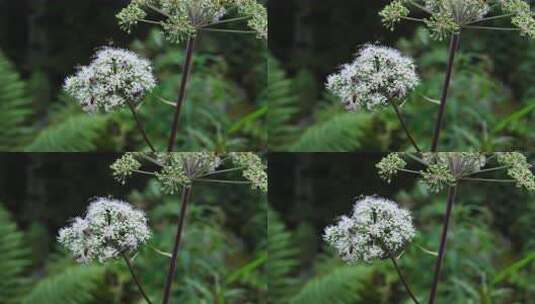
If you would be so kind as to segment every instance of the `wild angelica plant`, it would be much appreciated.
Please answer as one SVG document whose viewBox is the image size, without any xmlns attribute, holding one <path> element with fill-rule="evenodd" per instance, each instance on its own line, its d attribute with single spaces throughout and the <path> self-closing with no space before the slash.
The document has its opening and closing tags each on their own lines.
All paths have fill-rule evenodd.
<svg viewBox="0 0 535 304">
<path fill-rule="evenodd" d="M 121 184 L 125 184 L 128 178 L 137 173 L 153 177 L 160 183 L 162 191 L 168 194 L 173 194 L 182 189 L 182 201 L 177 226 L 174 245 L 172 249 L 171 259 L 164 290 L 163 303 L 167 304 L 170 300 L 172 284 L 175 278 L 177 257 L 184 227 L 187 210 L 191 197 L 193 186 L 198 183 L 250 184 L 251 188 L 266 192 L 268 185 L 267 175 L 265 171 L 266 167 L 259 156 L 253 153 L 231 153 L 221 154 L 209 152 L 192 152 L 188 153 L 127 153 L 110 165 L 114 176 Z M 234 172 L 240 172 L 245 180 L 239 180 L 216 178 Z M 157 167 L 149 171 L 143 169 L 144 164 L 149 164 L 151 168 Z"/>
<path fill-rule="evenodd" d="M 120 26 L 130 34 L 133 27 L 140 23 L 146 23 L 159 26 L 169 41 L 176 43 L 186 42 L 186 56 L 184 61 L 182 78 L 177 98 L 174 105 L 175 113 L 171 127 L 168 148 L 169 153 L 175 149 L 177 131 L 181 110 L 186 96 L 189 77 L 191 73 L 194 48 L 197 37 L 202 32 L 254 33 L 260 39 L 267 39 L 267 10 L 255 0 L 132 0 L 129 5 L 120 12 L 117 16 Z M 247 20 L 247 24 L 251 31 L 222 29 L 213 27 L 217 25 L 236 22 Z M 157 19 L 149 19 L 152 15 L 156 15 Z M 226 15 L 234 17 L 225 19 Z"/>
<path fill-rule="evenodd" d="M 409 211 L 398 207 L 397 203 L 377 196 L 368 196 L 357 199 L 354 204 L 353 213 L 349 216 L 342 216 L 336 225 L 325 227 L 323 239 L 334 248 L 339 256 L 346 262 L 352 264 L 361 262 L 369 263 L 375 260 L 381 260 L 390 259 L 396 269 L 405 288 L 415 303 L 419 303 L 401 272 L 396 261 L 402 252 L 408 245 L 415 235 L 415 231 Z"/>
<path fill-rule="evenodd" d="M 401 115 L 399 107 L 403 104 L 408 94 L 418 85 L 419 81 L 415 65 L 412 59 L 403 55 L 397 50 L 388 47 L 372 45 L 366 45 L 356 54 L 356 58 L 352 63 L 343 65 L 338 73 L 330 75 L 327 80 L 326 87 L 331 93 L 340 98 L 345 107 L 349 111 L 370 110 L 368 111 L 379 110 L 389 106 L 393 107 L 408 137 L 417 151 L 421 151 L 408 130 Z"/>
<path fill-rule="evenodd" d="M 434 277 L 429 298 L 429 304 L 435 303 L 436 297 L 445 251 L 449 224 L 458 186 L 463 183 L 483 182 L 492 183 L 508 183 L 513 184 L 518 188 L 531 192 L 535 191 L 535 177 L 531 170 L 532 166 L 527 160 L 526 155 L 516 152 L 482 153 L 468 152 L 453 152 L 449 153 L 422 153 L 418 155 L 399 153 L 391 153 L 376 165 L 379 175 L 385 180 L 390 183 L 393 177 L 401 172 L 420 176 L 422 181 L 431 192 L 439 192 L 448 187 L 448 195 L 439 249 L 434 271 Z M 414 159 L 423 168 L 413 169 L 407 169 L 407 163 L 404 158 Z M 487 173 L 495 173 L 503 170 L 509 178 L 499 179 L 487 177 Z"/>
<path fill-rule="evenodd" d="M 531 39 L 535 38 L 535 20 L 529 4 L 523 0 L 393 0 L 380 12 L 383 22 L 389 29 L 394 30 L 396 24 L 404 20 L 414 21 L 425 24 L 434 39 L 441 40 L 450 36 L 450 42 L 447 67 L 440 101 L 440 105 L 434 131 L 431 152 L 437 152 L 441 130 L 443 126 L 443 121 L 456 53 L 459 49 L 461 33 L 465 30 L 484 30 L 517 31 L 522 35 Z M 514 27 L 499 27 L 480 25 L 485 22 L 509 17 Z M 410 15 L 412 10 L 428 15 L 422 19 Z"/>
<path fill-rule="evenodd" d="M 129 203 L 114 199 L 104 197 L 93 200 L 90 204 L 84 218 L 80 217 L 73 219 L 71 225 L 63 228 L 59 231 L 58 242 L 68 250 L 79 263 L 89 263 L 95 261 L 102 263 L 121 257 L 125 262 L 140 292 L 147 302 L 151 303 L 133 269 L 130 256 L 136 253 L 139 247 L 149 240 L 151 233 L 145 213 L 132 207 Z"/>
<path fill-rule="evenodd" d="M 141 121 L 137 115 L 137 107 L 143 99 L 156 85 L 156 80 L 153 74 L 151 65 L 149 61 L 130 51 L 116 48 L 104 47 L 96 52 L 91 63 L 86 66 L 79 67 L 77 73 L 73 76 L 67 77 L 64 84 L 64 90 L 78 102 L 85 111 L 93 113 L 98 112 L 109 112 L 124 106 L 129 108 L 136 122 L 138 129 L 153 152 L 154 148 L 145 132 Z"/>
</svg>

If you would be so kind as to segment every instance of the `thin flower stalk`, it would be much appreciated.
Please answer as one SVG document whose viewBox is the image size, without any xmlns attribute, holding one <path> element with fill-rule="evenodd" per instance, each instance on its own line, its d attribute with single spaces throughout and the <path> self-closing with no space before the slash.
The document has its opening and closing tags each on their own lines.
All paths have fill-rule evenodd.
<svg viewBox="0 0 535 304">
<path fill-rule="evenodd" d="M 442 226 L 442 230 L 439 248 L 438 254 L 437 258 L 435 262 L 434 271 L 433 281 L 430 293 L 429 300 L 428 304 L 435 304 L 436 298 L 444 257 L 446 252 L 446 245 L 448 233 L 449 225 L 453 207 L 454 205 L 457 187 L 453 186 L 448 189 L 448 196 L 446 206 L 446 210 Z"/>
<path fill-rule="evenodd" d="M 123 253 L 122 255 L 123 259 L 125 262 L 136 285 L 143 297 L 148 304 L 152 304 L 151 300 L 150 299 L 144 290 L 144 289 L 140 281 L 135 273 L 133 266 L 130 259 L 127 255 Z"/>
<path fill-rule="evenodd" d="M 394 257 L 390 257 L 390 258 L 402 283 L 407 292 L 415 304 L 419 304 L 419 302 L 418 300 L 412 291 L 408 283 L 408 282 L 403 275 L 396 261 L 396 258 Z"/>
<path fill-rule="evenodd" d="M 460 41 L 460 35 L 455 34 L 452 35 L 449 49 L 448 62 L 443 86 L 442 91 L 439 110 L 435 126 L 435 129 L 431 148 L 431 152 L 437 152 L 439 141 L 440 136 L 443 125 L 443 120 L 445 112 L 449 89 L 454 65 L 455 57 L 457 51 L 459 47 Z"/>
<path fill-rule="evenodd" d="M 137 112 L 134 106 L 131 102 L 127 101 L 127 104 L 136 123 L 138 130 L 141 134 L 145 142 L 149 147 L 152 152 L 156 152 L 156 151 L 149 138 L 145 131 L 143 124 L 137 114 Z"/>
<path fill-rule="evenodd" d="M 191 197 L 191 187 L 184 187 L 182 195 L 182 200 L 180 212 L 178 219 L 177 226 L 177 230 L 175 236 L 175 242 L 173 247 L 171 259 L 167 276 L 165 284 L 163 300 L 163 304 L 167 304 L 170 303 L 171 292 L 173 283 L 175 278 L 177 259 L 182 237 L 184 226 L 188 205 L 190 201 Z"/>
<path fill-rule="evenodd" d="M 400 123 L 402 127 L 410 141 L 414 148 L 417 152 L 421 152 L 421 150 L 417 144 L 415 140 L 412 136 L 405 122 L 398 106 L 394 104 L 392 104 L 392 105 Z"/>
<path fill-rule="evenodd" d="M 177 131 L 181 112 L 187 92 L 187 88 L 192 68 L 193 54 L 195 45 L 196 37 L 190 37 L 187 42 L 186 51 L 186 56 L 184 62 L 181 82 L 178 95 L 175 106 L 176 107 L 171 128 L 171 133 L 170 137 L 167 151 L 171 153 L 174 149 L 176 142 Z"/>
</svg>

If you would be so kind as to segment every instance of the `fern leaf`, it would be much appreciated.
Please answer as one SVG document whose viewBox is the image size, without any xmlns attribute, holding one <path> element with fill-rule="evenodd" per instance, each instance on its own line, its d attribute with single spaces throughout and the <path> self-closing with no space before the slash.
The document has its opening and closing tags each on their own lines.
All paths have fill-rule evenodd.
<svg viewBox="0 0 535 304">
<path fill-rule="evenodd" d="M 42 130 L 32 143 L 26 149 L 27 152 L 84 152 L 91 151 L 96 149 L 96 141 L 104 131 L 107 125 L 105 116 L 97 115 L 78 114 L 70 117 L 61 122 L 52 125 Z"/>
<path fill-rule="evenodd" d="M 21 80 L 19 75 L 5 56 L 0 51 L 0 150 L 5 151 L 14 151 L 26 142 L 27 139 L 28 129 L 25 124 L 32 113 L 31 101 L 26 95 L 25 83 Z"/>
<path fill-rule="evenodd" d="M 22 299 L 22 304 L 76 304 L 93 303 L 96 299 L 95 295 L 99 288 L 99 282 L 104 281 L 104 268 L 101 266 L 94 266 L 81 265 L 70 267 L 58 274 L 53 275 L 42 280 L 37 284 L 27 296 Z"/>
<path fill-rule="evenodd" d="M 28 250 L 24 247 L 23 234 L 17 229 L 16 224 L 12 222 L 7 211 L 0 205 L 0 288 L 0 303 L 16 303 L 24 286 L 23 272 L 30 262 Z"/>
<path fill-rule="evenodd" d="M 290 149 L 295 152 L 345 152 L 355 150 L 361 146 L 361 141 L 370 125 L 371 116 L 365 114 L 344 112 L 335 115 L 325 121 L 312 126 L 304 132 L 297 142 Z"/>
<path fill-rule="evenodd" d="M 269 257 L 267 264 L 270 303 L 280 303 L 287 298 L 296 282 L 290 275 L 295 270 L 298 263 L 297 255 L 298 251 L 292 241 L 291 236 L 275 211 L 268 210 L 268 253 Z"/>
<path fill-rule="evenodd" d="M 292 304 L 345 304 L 360 303 L 359 290 L 363 289 L 365 281 L 369 280 L 371 273 L 371 269 L 359 266 L 344 266 L 337 267 L 327 274 L 315 278 L 308 282 L 290 302 Z"/>
<path fill-rule="evenodd" d="M 297 130 L 291 120 L 299 110 L 297 97 L 292 91 L 292 82 L 287 77 L 275 59 L 269 57 L 269 63 L 268 78 L 269 80 L 265 95 L 269 106 L 269 110 L 267 116 L 267 121 L 269 136 L 269 145 L 270 149 L 276 151 L 283 150 L 288 142 L 292 142 L 297 132 Z"/>
</svg>

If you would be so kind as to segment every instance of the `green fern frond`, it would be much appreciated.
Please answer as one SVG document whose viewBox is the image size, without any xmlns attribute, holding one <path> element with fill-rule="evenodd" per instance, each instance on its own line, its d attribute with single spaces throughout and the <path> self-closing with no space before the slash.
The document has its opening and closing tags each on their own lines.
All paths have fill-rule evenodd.
<svg viewBox="0 0 535 304">
<path fill-rule="evenodd" d="M 268 101 L 269 109 L 267 119 L 269 138 L 268 137 L 270 149 L 275 151 L 284 150 L 286 144 L 293 141 L 298 130 L 292 122 L 292 119 L 299 110 L 297 97 L 292 91 L 292 82 L 285 74 L 276 60 L 270 56 L 268 70 L 268 84 L 266 97 Z"/>
<path fill-rule="evenodd" d="M 275 211 L 269 210 L 268 213 L 268 253 L 269 257 L 267 263 L 268 279 L 268 283 L 270 303 L 281 303 L 287 298 L 295 284 L 296 280 L 291 277 L 291 273 L 295 270 L 298 265 L 298 258 L 297 260 L 298 251 L 293 243 L 291 239 L 291 234 L 287 231 L 285 226 Z"/>
<path fill-rule="evenodd" d="M 340 266 L 326 274 L 315 278 L 308 282 L 289 303 L 296 304 L 345 304 L 360 303 L 359 290 L 363 290 L 365 281 L 369 280 L 372 271 L 368 268 L 357 266 Z"/>
<path fill-rule="evenodd" d="M 18 303 L 19 297 L 25 286 L 23 276 L 23 272 L 30 262 L 28 250 L 24 247 L 23 234 L 17 228 L 16 224 L 11 220 L 7 211 L 0 205 L 0 293 L 0 303 Z"/>
<path fill-rule="evenodd" d="M 42 280 L 34 287 L 28 295 L 23 298 L 21 304 L 75 304 L 94 303 L 97 297 L 95 295 L 98 291 L 100 282 L 104 281 L 104 268 L 100 266 L 79 265 L 70 267 L 58 274 L 53 275 Z"/>
<path fill-rule="evenodd" d="M 66 119 L 64 121 L 53 124 L 41 131 L 32 143 L 25 148 L 26 152 L 84 152 L 96 150 L 96 141 L 103 133 L 107 126 L 106 121 L 106 116 L 98 115 L 77 114 Z"/>
<path fill-rule="evenodd" d="M 16 150 L 27 141 L 28 128 L 24 125 L 32 113 L 31 101 L 26 94 L 25 83 L 21 80 L 19 75 L 5 56 L 0 51 L 0 151 L 12 151 Z"/>
<path fill-rule="evenodd" d="M 365 114 L 344 112 L 339 114 L 336 114 L 325 121 L 320 122 L 308 128 L 290 149 L 295 152 L 343 152 L 352 151 L 360 147 L 362 139 L 366 135 L 371 123 L 371 116 Z"/>
</svg>

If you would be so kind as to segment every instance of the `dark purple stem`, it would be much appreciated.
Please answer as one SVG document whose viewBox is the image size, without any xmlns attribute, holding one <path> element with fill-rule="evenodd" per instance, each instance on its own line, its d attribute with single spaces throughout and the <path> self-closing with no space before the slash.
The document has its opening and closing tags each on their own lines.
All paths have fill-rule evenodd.
<svg viewBox="0 0 535 304">
<path fill-rule="evenodd" d="M 184 188 L 182 195 L 182 201 L 181 208 L 178 220 L 174 246 L 172 251 L 172 255 L 168 272 L 165 287 L 163 300 L 163 304 L 168 304 L 170 300 L 171 291 L 176 271 L 176 266 L 178 253 L 181 241 L 183 230 L 187 209 L 191 196 L 191 186 Z"/>
<path fill-rule="evenodd" d="M 439 250 L 435 265 L 434 273 L 434 277 L 429 299 L 429 304 L 434 304 L 435 302 L 442 266 L 445 254 L 447 238 L 450 219 L 456 195 L 456 186 L 450 186 L 448 193 L 446 211 L 443 222 L 442 233 L 441 237 Z"/>
<path fill-rule="evenodd" d="M 453 34 L 451 40 L 449 49 L 449 53 L 448 64 L 444 84 L 442 90 L 441 100 L 439 112 L 436 123 L 435 128 L 432 145 L 431 152 L 437 152 L 438 146 L 441 130 L 443 125 L 443 120 L 447 102 L 448 92 L 450 85 L 455 58 L 456 53 L 459 47 L 460 42 L 460 38 L 459 34 Z"/>
<path fill-rule="evenodd" d="M 171 130 L 171 135 L 169 139 L 168 152 L 173 152 L 176 141 L 177 131 L 179 123 L 181 110 L 185 99 L 189 79 L 191 74 L 192 66 L 192 61 L 195 42 L 196 37 L 190 37 L 187 42 L 186 51 L 186 57 L 184 62 L 182 78 L 178 96 L 177 98 L 175 107 L 176 107 L 172 125 Z"/>
</svg>

